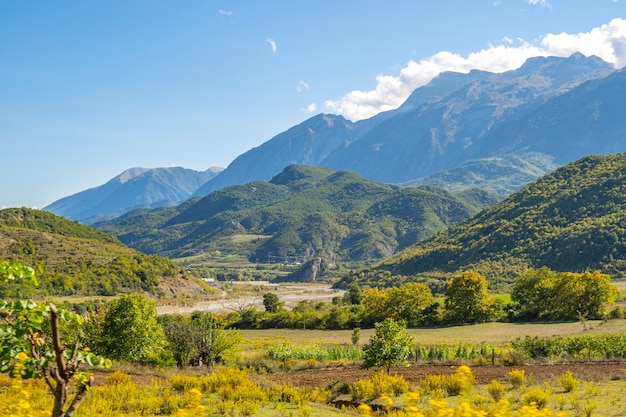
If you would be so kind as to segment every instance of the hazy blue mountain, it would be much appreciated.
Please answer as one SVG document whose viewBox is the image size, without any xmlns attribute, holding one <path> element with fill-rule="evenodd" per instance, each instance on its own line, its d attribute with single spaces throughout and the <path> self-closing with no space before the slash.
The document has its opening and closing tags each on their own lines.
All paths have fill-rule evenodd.
<svg viewBox="0 0 626 417">
<path fill-rule="evenodd" d="M 137 208 L 150 208 L 176 205 L 188 199 L 200 186 L 220 172 L 221 168 L 212 168 L 203 172 L 178 167 L 149 169 L 143 168 L 130 168 L 103 185 L 83 191 L 56 201 L 43 209 L 71 220 L 77 220 L 85 224 L 92 224 L 99 221 L 116 217 Z"/>
<path fill-rule="evenodd" d="M 474 154 L 479 155 L 498 148 L 501 153 L 518 153 L 531 151 L 553 156 L 556 163 L 561 165 L 591 154 L 608 154 L 626 151 L 626 71 L 622 69 L 604 78 L 589 81 L 560 96 L 515 117 L 510 118 L 484 137 L 483 142 L 474 150 Z"/>
<path fill-rule="evenodd" d="M 197 190 L 194 195 L 199 196 L 207 195 L 211 192 L 230 185 L 247 183 L 253 181 L 268 181 L 290 164 L 317 165 L 345 141 L 348 141 L 358 133 L 354 124 L 340 116 L 320 114 L 280 134 L 259 146 L 250 150 L 236 158 L 224 171 Z"/>
<path fill-rule="evenodd" d="M 452 192 L 457 192 L 477 188 L 505 197 L 520 189 L 538 178 L 551 172 L 558 167 L 553 158 L 542 154 L 527 153 L 518 155 L 506 155 L 499 157 L 491 157 L 467 161 L 454 168 L 442 171 L 419 180 L 410 181 L 402 185 L 414 185 L 427 184 L 443 188 Z"/>
<path fill-rule="evenodd" d="M 587 80 L 605 77 L 615 71 L 610 65 L 595 57 L 589 58 L 576 54 L 568 58 L 542 57 L 529 59 L 523 66 L 516 70 L 497 74 L 481 74 L 451 93 L 434 97 L 417 105 L 413 103 L 412 110 L 403 112 L 375 126 L 356 141 L 330 154 L 321 164 L 339 169 L 352 170 L 370 179 L 392 183 L 404 182 L 424 177 L 459 166 L 468 160 L 509 154 L 510 141 L 518 138 L 513 131 L 507 130 L 507 139 L 497 140 L 498 136 L 491 133 L 513 117 L 522 125 L 526 124 L 524 116 L 556 99 Z M 556 135 L 552 140 L 576 142 L 584 139 L 576 136 L 565 137 Z M 525 146 L 521 139 L 515 153 L 540 150 Z M 542 126 L 538 124 L 536 129 L 541 130 Z M 556 156 L 545 151 L 548 156 Z"/>
<path fill-rule="evenodd" d="M 454 191 L 481 187 L 504 196 L 560 166 L 589 154 L 602 154 L 625 151 L 626 108 L 623 104 L 625 74 L 598 58 L 575 54 L 567 58 L 553 57 L 532 57 L 519 69 L 497 74 L 474 70 L 466 74 L 445 71 L 428 84 L 415 90 L 400 108 L 379 114 L 369 119 L 354 123 L 340 116 L 322 114 L 312 117 L 239 156 L 224 170 L 214 177 L 176 191 L 179 181 L 142 181 L 129 184 L 115 179 L 104 185 L 55 202 L 46 208 L 60 215 L 90 223 L 124 213 L 133 208 L 165 206 L 175 204 L 190 196 L 205 196 L 224 187 L 256 181 L 268 181 L 290 164 L 321 166 L 351 171 L 374 181 L 395 184 L 432 184 Z M 139 169 L 134 169 L 125 174 L 133 179 L 146 174 Z"/>
</svg>

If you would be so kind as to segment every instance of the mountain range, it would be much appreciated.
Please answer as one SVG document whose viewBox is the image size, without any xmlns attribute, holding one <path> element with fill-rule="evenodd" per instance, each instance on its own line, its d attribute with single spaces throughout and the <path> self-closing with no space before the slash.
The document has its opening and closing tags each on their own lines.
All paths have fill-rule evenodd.
<svg viewBox="0 0 626 417">
<path fill-rule="evenodd" d="M 135 208 L 148 208 L 178 205 L 187 199 L 203 184 L 218 174 L 223 169 L 214 167 L 202 172 L 178 167 L 149 169 L 143 168 L 132 168 L 126 170 L 103 185 L 83 191 L 56 201 L 43 209 L 72 220 L 77 220 L 85 224 L 89 224 L 119 216 Z"/>
<path fill-rule="evenodd" d="M 352 172 L 291 164 L 269 182 L 256 181 L 243 185 L 230 186 L 214 192 L 203 198 L 191 199 L 178 207 L 135 211 L 113 220 L 96 224 L 101 229 L 118 237 L 124 244 L 146 253 L 164 255 L 177 258 L 217 252 L 226 252 L 240 255 L 253 262 L 305 263 L 312 260 L 329 264 L 379 260 L 447 226 L 468 218 L 484 207 L 495 203 L 500 199 L 481 190 L 465 191 L 456 195 L 433 186 L 399 187 L 367 180 Z"/>
<path fill-rule="evenodd" d="M 159 181 L 149 178 L 148 171 L 129 176 L 132 180 L 124 182 L 117 177 L 104 185 L 55 202 L 44 209 L 88 224 L 113 218 L 138 207 L 151 208 L 178 204 L 190 197 L 202 197 L 228 186 L 245 184 L 255 181 L 269 181 L 291 163 L 352 171 L 372 181 L 403 185 L 429 184 L 457 192 L 477 187 L 504 197 L 560 166 L 589 154 L 605 154 L 626 151 L 624 92 L 626 88 L 626 70 L 617 71 L 609 64 L 596 57 L 586 57 L 578 53 L 568 57 L 538 57 L 529 59 L 519 69 L 502 73 L 492 73 L 474 70 L 466 73 L 443 72 L 426 85 L 415 90 L 399 108 L 378 114 L 370 119 L 354 122 L 337 115 L 322 114 L 312 117 L 239 156 L 224 170 L 210 179 L 194 176 L 188 182 L 170 169 L 156 169 L 163 175 Z M 174 196 L 176 188 L 184 189 Z"/>
<path fill-rule="evenodd" d="M 607 88 L 621 91 L 624 73 L 615 71 L 612 66 L 598 58 L 575 54 L 568 58 L 550 57 L 531 58 L 519 69 L 498 74 L 474 70 L 467 74 L 448 72 L 442 73 L 425 86 L 417 88 L 400 108 L 354 123 L 339 116 L 323 114 L 313 117 L 239 156 L 220 174 L 199 188 L 194 195 L 204 195 L 228 185 L 239 184 L 257 180 L 269 180 L 287 165 L 294 163 L 323 166 L 353 171 L 371 180 L 395 184 L 421 180 L 444 171 L 455 170 L 470 177 L 477 164 L 490 169 L 483 169 L 484 180 L 465 185 L 465 189 L 497 182 L 509 181 L 509 172 L 500 169 L 502 158 L 533 180 L 559 166 L 591 153 L 609 153 L 626 148 L 623 137 L 613 134 L 606 138 L 605 133 L 622 124 L 618 116 L 626 111 L 619 93 L 609 92 Z M 570 118 L 573 114 L 565 110 L 554 111 L 564 104 L 581 109 L 579 113 L 592 110 L 587 116 L 577 118 L 574 124 Z M 568 126 L 565 136 L 557 131 L 558 126 Z M 555 127 L 545 133 L 542 127 L 543 122 Z M 583 136 L 571 134 L 573 124 Z M 508 186 L 499 191 L 504 195 L 514 188 Z"/>
<path fill-rule="evenodd" d="M 469 220 L 450 227 L 436 235 L 404 250 L 372 267 L 370 274 L 388 277 L 393 283 L 393 275 L 434 275 L 444 276 L 471 269 L 481 272 L 493 283 L 510 283 L 526 269 L 546 266 L 552 270 L 578 272 L 598 270 L 615 278 L 626 278 L 626 153 L 605 156 L 588 156 L 560 168 L 523 188 L 498 204 L 487 208 Z"/>
</svg>

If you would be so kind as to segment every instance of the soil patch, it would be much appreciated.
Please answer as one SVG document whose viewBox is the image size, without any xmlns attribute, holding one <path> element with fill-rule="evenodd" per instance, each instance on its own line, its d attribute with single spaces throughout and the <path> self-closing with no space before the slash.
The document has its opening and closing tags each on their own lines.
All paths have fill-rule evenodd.
<svg viewBox="0 0 626 417">
<path fill-rule="evenodd" d="M 555 364 L 511 366 L 471 366 L 477 384 L 487 384 L 493 380 L 504 382 L 508 381 L 508 373 L 514 369 L 524 369 L 527 379 L 531 379 L 537 382 L 557 378 L 569 370 L 580 380 L 602 380 L 613 376 L 626 379 L 626 363 L 593 362 L 589 363 Z M 376 371 L 356 368 L 327 368 L 323 369 L 311 369 L 263 375 L 254 377 L 279 384 L 286 384 L 299 387 L 312 387 L 323 388 L 338 381 L 350 383 L 371 377 Z M 413 365 L 409 367 L 400 367 L 392 368 L 391 373 L 402 376 L 413 385 L 418 385 L 421 378 L 430 375 L 442 374 L 446 375 L 455 373 L 457 365 Z"/>
</svg>

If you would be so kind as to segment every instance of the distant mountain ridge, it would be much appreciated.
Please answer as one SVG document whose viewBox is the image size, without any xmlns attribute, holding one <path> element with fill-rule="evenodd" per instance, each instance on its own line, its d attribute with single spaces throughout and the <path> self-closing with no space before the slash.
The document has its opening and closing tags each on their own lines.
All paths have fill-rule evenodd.
<svg viewBox="0 0 626 417">
<path fill-rule="evenodd" d="M 314 259 L 328 263 L 369 261 L 381 259 L 449 225 L 468 218 L 484 207 L 495 202 L 497 198 L 479 190 L 457 195 L 431 186 L 401 188 L 368 180 L 354 173 L 326 168 L 297 165 L 290 165 L 268 182 L 257 181 L 242 185 L 225 187 L 200 199 L 196 198 L 176 207 L 129 214 L 111 221 L 97 224 L 99 228 L 118 237 L 124 243 L 143 252 L 176 257 L 189 256 L 218 251 L 239 254 L 254 262 L 304 262 Z"/>
<path fill-rule="evenodd" d="M 568 57 L 531 57 L 518 69 L 501 73 L 473 70 L 466 74 L 451 72 L 441 73 L 426 85 L 416 89 L 399 108 L 379 114 L 367 120 L 352 122 L 340 116 L 325 114 L 316 115 L 237 157 L 227 168 L 212 178 L 202 181 L 194 180 L 183 192 L 175 193 L 173 188 L 181 186 L 177 180 L 138 181 L 133 185 L 120 186 L 119 180 L 60 200 L 45 208 L 58 214 L 90 224 L 117 216 L 136 208 L 150 208 L 175 205 L 190 197 L 202 197 L 228 186 L 270 180 L 290 164 L 321 166 L 350 171 L 375 181 L 394 184 L 431 184 L 456 192 L 480 186 L 489 192 L 505 196 L 558 167 L 589 154 L 607 154 L 626 151 L 626 108 L 623 104 L 626 76 L 624 70 L 617 71 L 609 64 L 594 56 L 588 57 L 578 53 Z M 136 174 L 138 178 L 148 176 L 146 172 Z"/>
<path fill-rule="evenodd" d="M 520 69 L 497 74 L 474 70 L 467 74 L 445 72 L 436 77 L 428 84 L 415 90 L 401 107 L 355 123 L 338 116 L 322 114 L 313 117 L 239 156 L 218 176 L 201 187 L 194 195 L 201 196 L 225 186 L 259 180 L 268 180 L 290 163 L 326 166 L 336 169 L 353 171 L 372 180 L 388 183 L 416 182 L 444 171 L 456 170 L 456 178 L 461 177 L 470 160 L 482 165 L 487 176 L 483 182 L 488 185 L 498 182 L 502 193 L 518 190 L 523 184 L 518 173 L 523 172 L 529 180 L 534 180 L 557 166 L 572 161 L 590 153 L 604 154 L 626 149 L 626 143 L 622 141 L 612 147 L 591 145 L 583 154 L 575 143 L 581 139 L 590 143 L 614 125 L 606 126 L 602 132 L 596 131 L 585 117 L 575 122 L 588 133 L 586 137 L 554 135 L 545 141 L 562 142 L 567 151 L 554 154 L 536 138 L 542 125 L 536 114 L 539 108 L 548 109 L 557 106 L 558 100 L 584 107 L 584 102 L 594 91 L 601 95 L 602 80 L 609 84 L 619 82 L 619 77 L 608 77 L 616 71 L 611 65 L 596 57 L 586 57 L 578 53 L 567 58 L 553 57 L 530 58 Z M 626 120 L 626 107 L 617 104 L 609 93 L 607 105 L 617 106 L 614 111 Z M 528 127 L 528 136 L 516 136 L 511 124 Z M 566 125 L 569 121 L 566 112 L 560 112 L 552 123 Z M 501 185 L 508 180 L 506 169 L 516 171 L 510 184 Z M 469 189 L 473 185 L 456 183 L 450 187 Z M 500 170 L 502 157 L 509 160 L 505 171 Z M 444 177 L 440 177 L 438 185 L 448 187 Z M 529 124 L 528 117 L 533 117 L 537 132 Z M 610 119 L 611 124 L 624 124 L 616 119 Z M 579 92 L 590 90 L 586 96 Z"/>
<path fill-rule="evenodd" d="M 85 224 L 92 224 L 98 221 L 114 218 L 136 208 L 149 208 L 176 205 L 186 200 L 202 185 L 220 172 L 222 168 L 212 168 L 203 172 L 178 167 L 149 169 L 143 168 L 132 168 L 126 170 L 103 185 L 74 194 L 56 201 L 43 209 L 72 220 L 78 220 Z"/>
</svg>

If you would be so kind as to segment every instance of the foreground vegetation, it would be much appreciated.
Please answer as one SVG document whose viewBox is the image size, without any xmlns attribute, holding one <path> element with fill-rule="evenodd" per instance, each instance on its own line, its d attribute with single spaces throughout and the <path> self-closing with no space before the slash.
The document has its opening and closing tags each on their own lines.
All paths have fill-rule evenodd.
<svg viewBox="0 0 626 417">
<path fill-rule="evenodd" d="M 76 416 L 106 415 L 111 417 L 122 416 L 316 416 L 350 415 L 427 416 L 484 416 L 503 417 L 602 416 L 606 417 L 623 415 L 626 404 L 621 394 L 626 385 L 624 373 L 590 379 L 581 379 L 571 372 L 566 372 L 552 379 L 535 380 L 521 369 L 513 367 L 503 379 L 479 384 L 475 383 L 472 368 L 460 365 L 453 373 L 427 375 L 417 383 L 411 383 L 400 376 L 379 374 L 347 384 L 336 383 L 329 387 L 303 388 L 273 383 L 233 368 L 217 368 L 208 374 L 162 374 L 151 379 L 136 379 L 129 373 L 119 371 L 99 376 L 99 383 L 91 388 Z M 52 398 L 46 394 L 47 387 L 39 380 L 21 381 L 0 377 L 0 411 L 5 417 L 48 416 Z"/>
<path fill-rule="evenodd" d="M 508 381 L 493 380 L 488 384 L 476 385 L 472 371 L 467 365 L 458 366 L 455 373 L 426 375 L 413 384 L 390 371 L 400 364 L 433 363 L 522 366 L 525 362 L 538 360 L 564 363 L 622 358 L 626 350 L 626 334 L 619 333 L 543 338 L 529 336 L 505 343 L 426 344 L 415 340 L 405 330 L 404 314 L 419 320 L 421 307 L 434 305 L 429 289 L 424 284 L 409 284 L 404 288 L 358 292 L 356 286 L 346 293 L 346 302 L 373 302 L 388 313 L 383 320 L 377 321 L 367 343 L 360 344 L 360 329 L 352 329 L 351 344 L 309 344 L 302 346 L 276 343 L 256 346 L 246 352 L 237 351 L 243 340 L 238 332 L 227 328 L 228 318 L 197 312 L 189 316 L 176 315 L 157 317 L 155 303 L 140 294 L 124 295 L 84 317 L 56 308 L 53 304 L 21 300 L 1 302 L 0 349 L 0 370 L 14 380 L 0 379 L 0 404 L 4 415 L 68 417 L 75 415 L 194 416 L 229 415 L 234 416 L 384 414 L 394 416 L 552 416 L 551 407 L 563 415 L 592 415 L 600 405 L 593 398 L 602 394 L 595 382 L 580 381 L 569 371 L 555 381 L 547 381 L 540 385 L 526 378 L 522 369 L 511 369 Z M 328 366 L 329 362 L 336 367 L 382 368 L 386 371 L 361 380 L 347 382 L 340 379 L 331 384 L 301 388 L 271 381 L 270 373 L 292 371 L 299 368 Z M 485 278 L 470 272 L 450 282 L 444 306 L 451 311 L 465 311 L 465 317 L 484 310 L 473 307 L 487 296 Z M 147 366 L 156 379 L 150 382 L 134 382 L 129 374 L 118 372 L 108 375 L 104 383 L 94 385 L 94 378 L 81 368 L 87 365 L 109 367 L 111 358 L 118 367 L 130 364 Z M 4 281 L 22 280 L 37 285 L 35 270 L 20 264 L 4 261 L 0 265 L 0 278 Z M 264 297 L 265 310 L 277 312 L 281 307 L 279 298 L 270 294 Z M 209 373 L 188 371 L 186 366 L 197 361 L 209 366 Z M 393 319 L 388 302 L 394 298 L 395 311 L 401 312 L 399 320 Z M 620 399 L 612 393 L 609 401 L 615 410 L 621 407 Z M 611 292 L 601 292 L 605 305 Z M 540 277 L 548 280 L 551 275 L 544 270 Z M 622 375 L 612 375 L 611 381 L 621 380 Z M 523 284 L 532 293 L 532 281 Z M 580 385 L 586 388 L 582 395 L 577 390 Z M 605 381 L 608 393 L 612 382 Z M 469 308 L 463 301 L 471 300 Z M 405 300 L 403 309 L 398 303 Z M 603 282 L 599 273 L 595 278 Z"/>
</svg>

